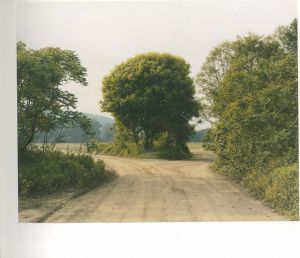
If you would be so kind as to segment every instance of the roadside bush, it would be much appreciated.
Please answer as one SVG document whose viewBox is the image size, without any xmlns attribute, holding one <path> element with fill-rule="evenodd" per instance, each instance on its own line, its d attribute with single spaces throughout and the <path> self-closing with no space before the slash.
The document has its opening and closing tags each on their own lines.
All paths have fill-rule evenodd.
<svg viewBox="0 0 300 258">
<path fill-rule="evenodd" d="M 187 159 L 191 157 L 191 153 L 187 150 L 188 151 L 179 148 L 173 147 L 169 147 L 171 148 L 159 149 L 155 150 L 146 152 L 144 152 L 139 156 L 142 158 L 161 159 L 176 160 L 180 160 Z"/>
<path fill-rule="evenodd" d="M 181 147 L 169 146 L 156 146 L 152 149 L 147 151 L 143 149 L 143 146 L 132 142 L 115 142 L 104 145 L 106 146 L 102 147 L 101 145 L 101 152 L 95 152 L 97 153 L 129 157 L 152 158 L 160 159 L 179 160 L 191 158 L 191 154 L 189 150 L 186 146 Z"/>
<path fill-rule="evenodd" d="M 143 150 L 142 146 L 132 142 L 114 142 L 106 146 L 102 153 L 105 154 L 115 155 L 127 157 L 138 157 L 143 151 Z"/>
<path fill-rule="evenodd" d="M 264 172 L 260 170 L 254 170 L 246 176 L 244 180 L 242 181 L 242 185 L 246 186 L 246 188 L 256 195 L 255 196 L 261 199 L 264 199 L 266 188 L 270 183 L 269 173 Z"/>
<path fill-rule="evenodd" d="M 156 146 L 156 158 L 161 159 L 177 160 L 186 159 L 190 158 L 192 156 L 187 145 L 183 144 L 177 146 L 167 141 L 169 140 L 165 139 L 160 139 L 160 141 L 157 141 Z"/>
<path fill-rule="evenodd" d="M 255 170 L 248 174 L 242 182 L 246 187 L 258 197 L 262 199 L 267 203 L 273 208 L 289 216 L 293 219 L 299 220 L 299 193 L 298 189 L 299 187 L 298 183 L 299 177 L 297 164 L 288 165 L 277 168 L 274 168 L 274 164 L 271 163 L 264 169 L 259 169 Z"/>
<path fill-rule="evenodd" d="M 211 151 L 215 151 L 215 147 L 214 146 L 212 143 L 203 143 L 203 145 L 202 145 L 205 150 Z"/>
<path fill-rule="evenodd" d="M 67 154 L 57 151 L 44 151 L 32 150 L 24 153 L 24 155 L 19 163 L 19 194 L 21 197 L 55 193 L 60 191 L 73 190 L 87 189 L 95 187 L 107 180 L 114 177 L 115 173 L 106 169 L 104 163 L 101 161 L 94 161 L 90 156 L 83 154 L 76 155 L 74 154 Z"/>
<path fill-rule="evenodd" d="M 214 137 L 213 130 L 210 128 L 204 135 L 202 140 L 203 144 L 204 145 L 202 145 L 205 150 L 216 151 L 216 148 L 214 142 Z"/>
<path fill-rule="evenodd" d="M 160 159 L 178 160 L 187 159 L 191 157 L 191 154 L 186 144 L 183 143 L 179 145 L 180 144 L 176 145 L 173 140 L 167 133 L 162 133 L 158 139 L 154 141 L 154 146 L 152 150 L 147 152 L 143 153 L 142 157 L 148 157 Z"/>
<path fill-rule="evenodd" d="M 178 160 L 187 159 L 191 157 L 191 153 L 186 145 L 180 146 L 175 146 L 163 144 L 159 144 L 156 142 L 153 149 L 146 151 L 142 145 L 132 142 L 127 142 L 115 141 L 115 142 L 108 144 L 103 149 L 101 153 L 105 154 L 122 156 L 125 157 L 129 157 L 152 158 L 161 159 Z"/>
<path fill-rule="evenodd" d="M 180 148 L 173 147 L 171 148 L 158 150 L 157 153 L 157 158 L 164 159 L 174 160 L 178 160 L 187 159 L 191 157 L 191 153 L 187 150 Z"/>
<path fill-rule="evenodd" d="M 98 153 L 98 142 L 96 140 L 92 140 L 91 142 L 85 144 L 87 152 L 89 153 L 93 153 L 94 152 Z"/>
<path fill-rule="evenodd" d="M 85 144 L 87 152 L 90 153 L 97 153 L 95 154 L 107 153 L 107 149 L 109 149 L 111 144 L 110 142 L 103 142 L 95 140 L 94 140 L 89 143 Z"/>
<path fill-rule="evenodd" d="M 271 183 L 266 189 L 265 196 L 265 200 L 274 208 L 280 211 L 285 211 L 289 213 L 293 217 L 298 220 L 299 218 L 299 187 L 298 182 L 299 178 L 298 171 L 298 166 L 295 164 L 289 166 L 278 168 L 274 170 L 270 173 L 270 179 Z"/>
</svg>

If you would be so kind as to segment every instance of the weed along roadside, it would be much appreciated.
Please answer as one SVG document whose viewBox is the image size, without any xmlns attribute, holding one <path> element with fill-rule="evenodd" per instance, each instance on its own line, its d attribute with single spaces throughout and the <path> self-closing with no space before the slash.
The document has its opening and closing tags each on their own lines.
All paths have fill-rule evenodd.
<svg viewBox="0 0 300 258">
<path fill-rule="evenodd" d="M 26 152 L 19 164 L 19 221 L 42 222 L 50 215 L 62 207 L 66 203 L 72 199 L 77 197 L 91 190 L 116 178 L 116 173 L 112 170 L 107 168 L 101 160 L 94 160 L 90 155 L 84 154 L 75 154 L 65 153 L 56 150 L 50 151 L 43 151 L 37 149 Z"/>
</svg>

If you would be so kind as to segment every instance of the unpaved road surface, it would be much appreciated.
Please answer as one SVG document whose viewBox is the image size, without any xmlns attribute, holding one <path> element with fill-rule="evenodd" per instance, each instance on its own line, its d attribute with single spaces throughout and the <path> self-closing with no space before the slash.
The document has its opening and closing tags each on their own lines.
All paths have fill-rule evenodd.
<svg viewBox="0 0 300 258">
<path fill-rule="evenodd" d="M 44 222 L 145 222 L 149 221 L 164 222 L 169 221 L 173 222 L 180 221 L 249 221 L 286 220 L 288 219 L 275 213 L 261 202 L 255 199 L 224 177 L 212 171 L 209 167 L 211 163 L 212 156 L 200 149 L 193 149 L 194 159 L 185 161 L 175 161 L 148 159 L 138 159 L 107 156 L 97 156 L 110 167 L 116 170 L 119 175 L 117 179 L 67 203 L 64 207 L 53 214 Z"/>
</svg>

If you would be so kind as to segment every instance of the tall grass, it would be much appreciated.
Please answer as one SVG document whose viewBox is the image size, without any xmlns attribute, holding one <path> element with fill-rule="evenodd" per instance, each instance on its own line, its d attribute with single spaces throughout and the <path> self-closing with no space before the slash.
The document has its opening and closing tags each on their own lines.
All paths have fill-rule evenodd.
<svg viewBox="0 0 300 258">
<path fill-rule="evenodd" d="M 107 169 L 102 161 L 95 161 L 90 155 L 84 154 L 75 154 L 65 153 L 58 151 L 43 151 L 36 149 L 24 152 L 19 161 L 19 172 L 18 176 L 19 196 L 21 197 L 32 196 L 36 197 L 45 194 L 56 193 L 62 191 L 74 190 L 74 191 L 93 188 L 110 179 L 115 177 L 115 172 Z"/>
<path fill-rule="evenodd" d="M 258 169 L 254 170 L 245 177 L 242 183 L 245 186 L 258 197 L 266 202 L 266 203 L 277 211 L 282 213 L 288 216 L 294 220 L 299 220 L 299 181 L 298 164 L 294 163 L 294 164 L 279 167 L 275 167 L 275 168 L 270 165 L 262 169 Z"/>
<path fill-rule="evenodd" d="M 87 151 L 90 153 L 106 154 L 127 157 L 150 158 L 160 159 L 179 160 L 191 158 L 191 154 L 187 146 L 185 145 L 181 147 L 175 146 L 168 146 L 156 144 L 153 149 L 147 151 L 143 149 L 142 145 L 131 142 L 113 142 L 109 143 L 97 142 L 93 142 L 86 145 Z"/>
</svg>

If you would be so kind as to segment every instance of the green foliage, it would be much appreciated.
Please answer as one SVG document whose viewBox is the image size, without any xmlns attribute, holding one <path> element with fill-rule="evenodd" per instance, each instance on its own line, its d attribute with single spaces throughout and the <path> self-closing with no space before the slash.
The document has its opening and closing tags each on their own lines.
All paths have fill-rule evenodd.
<svg viewBox="0 0 300 258">
<path fill-rule="evenodd" d="M 169 138 L 172 142 L 174 147 L 184 145 L 193 131 L 193 127 L 188 123 L 191 118 L 198 115 L 198 110 L 199 106 L 194 97 L 195 92 L 192 79 L 189 77 L 190 69 L 190 65 L 186 63 L 184 59 L 168 54 L 148 53 L 135 56 L 115 67 L 109 75 L 104 78 L 103 83 L 103 96 L 104 100 L 101 103 L 102 110 L 106 112 L 111 112 L 116 121 L 116 134 L 114 138 L 117 146 L 126 141 L 136 144 L 142 144 L 145 150 L 152 150 L 154 141 L 162 134 L 168 132 Z"/>
<path fill-rule="evenodd" d="M 202 139 L 203 145 L 202 145 L 204 149 L 212 151 L 215 151 L 216 149 L 214 143 L 213 129 L 212 131 L 211 127 L 209 130 L 208 128 L 206 132 L 205 130 L 205 133 Z"/>
<path fill-rule="evenodd" d="M 275 33 L 275 36 L 280 43 L 283 48 L 288 52 L 292 52 L 295 54 L 297 54 L 298 45 L 297 42 L 297 19 L 294 19 L 290 25 L 288 26 L 280 26 Z"/>
<path fill-rule="evenodd" d="M 293 165 L 278 168 L 272 171 L 270 175 L 271 184 L 267 188 L 265 195 L 265 200 L 272 205 L 271 206 L 280 210 L 285 210 L 290 211 L 291 215 L 298 219 L 299 219 L 299 187 L 298 183 L 299 179 L 299 173 L 297 164 L 291 164 Z"/>
<path fill-rule="evenodd" d="M 131 142 L 124 142 L 121 144 L 116 144 L 114 141 L 114 143 L 109 145 L 105 150 L 104 148 L 104 153 L 110 154 L 113 155 L 118 155 L 126 157 L 138 157 L 143 151 L 142 147 L 139 145 L 135 143 Z"/>
<path fill-rule="evenodd" d="M 196 82 L 201 98 L 201 116 L 206 120 L 210 122 L 212 117 L 217 117 L 217 114 L 213 113 L 211 109 L 216 97 L 220 84 L 226 73 L 233 55 L 232 42 L 226 41 L 220 44 L 216 47 L 210 52 L 201 68 L 200 73 L 196 77 Z"/>
<path fill-rule="evenodd" d="M 69 190 L 87 189 L 95 187 L 107 180 L 115 176 L 114 172 L 108 171 L 102 161 L 95 162 L 92 157 L 84 154 L 74 155 L 76 154 L 66 154 L 56 151 L 48 151 L 32 150 L 24 152 L 23 158 L 19 163 L 19 194 L 21 197 L 32 196 L 38 196 L 42 194 L 48 194 Z"/>
<path fill-rule="evenodd" d="M 255 170 L 250 173 L 244 178 L 243 183 L 249 190 L 253 192 L 259 197 L 264 200 L 272 207 L 287 214 L 293 219 L 298 220 L 299 218 L 299 187 L 298 183 L 299 179 L 298 166 L 296 163 L 291 165 L 275 168 L 271 168 L 274 166 L 266 167 L 265 166 L 264 170 Z"/>
<path fill-rule="evenodd" d="M 109 142 L 104 142 L 94 139 L 93 140 L 85 144 L 86 148 L 88 153 L 105 154 L 105 153 L 108 154 L 111 147 L 111 143 Z"/>
<path fill-rule="evenodd" d="M 86 116 L 79 112 L 75 111 L 77 100 L 75 96 L 62 88 L 61 86 L 67 82 L 73 81 L 86 87 L 86 69 L 82 66 L 78 57 L 74 51 L 49 47 L 36 50 L 31 49 L 27 49 L 24 43 L 18 41 L 17 48 L 17 87 L 18 101 L 17 105 L 18 117 L 18 144 L 20 152 L 24 152 L 39 133 L 46 133 L 44 139 L 47 140 L 47 134 L 51 134 L 56 128 L 68 127 L 78 125 L 88 134 L 93 134 L 90 121 Z M 57 141 L 61 140 L 61 135 L 58 135 Z"/>
<path fill-rule="evenodd" d="M 100 151 L 98 149 L 98 141 L 94 139 L 90 142 L 85 144 L 87 152 L 89 153 L 93 153 L 94 152 L 99 153 Z"/>
<path fill-rule="evenodd" d="M 279 27 L 274 34 L 267 37 L 250 34 L 244 37 L 238 37 L 234 42 L 225 42 L 211 52 L 197 78 L 197 83 L 203 95 L 207 97 L 205 115 L 214 117 L 215 121 L 206 141 L 212 142 L 218 157 L 214 166 L 238 181 L 242 181 L 251 174 L 257 179 L 252 181 L 259 196 L 266 198 L 266 188 L 268 180 L 277 173 L 282 173 L 277 168 L 290 165 L 297 162 L 298 144 L 298 99 L 297 87 L 298 83 L 297 66 L 297 23 L 295 19 L 290 26 Z M 285 185 L 276 184 L 275 188 L 278 193 L 282 187 L 282 195 L 285 195 Z M 275 206 L 290 209 L 288 205 L 283 207 L 278 200 L 273 202 Z M 266 164 L 278 164 L 270 169 Z M 267 173 L 271 170 L 275 172 Z"/>
<path fill-rule="evenodd" d="M 140 156 L 143 158 L 159 159 L 178 160 L 188 159 L 191 157 L 191 153 L 187 150 L 181 149 L 183 148 L 173 147 L 169 147 L 167 148 L 163 148 L 157 149 L 153 151 L 143 152 Z"/>
<path fill-rule="evenodd" d="M 190 152 L 185 144 L 174 146 L 172 140 L 167 132 L 161 134 L 158 138 L 154 140 L 153 144 L 153 148 L 150 150 L 145 150 L 142 144 L 140 144 L 139 139 L 136 139 L 134 134 L 129 131 L 120 125 L 119 125 L 114 136 L 114 141 L 111 143 L 104 143 L 98 142 L 93 146 L 93 150 L 99 153 L 129 157 L 151 158 L 164 159 L 177 160 L 190 158 L 191 156 Z"/>
</svg>

